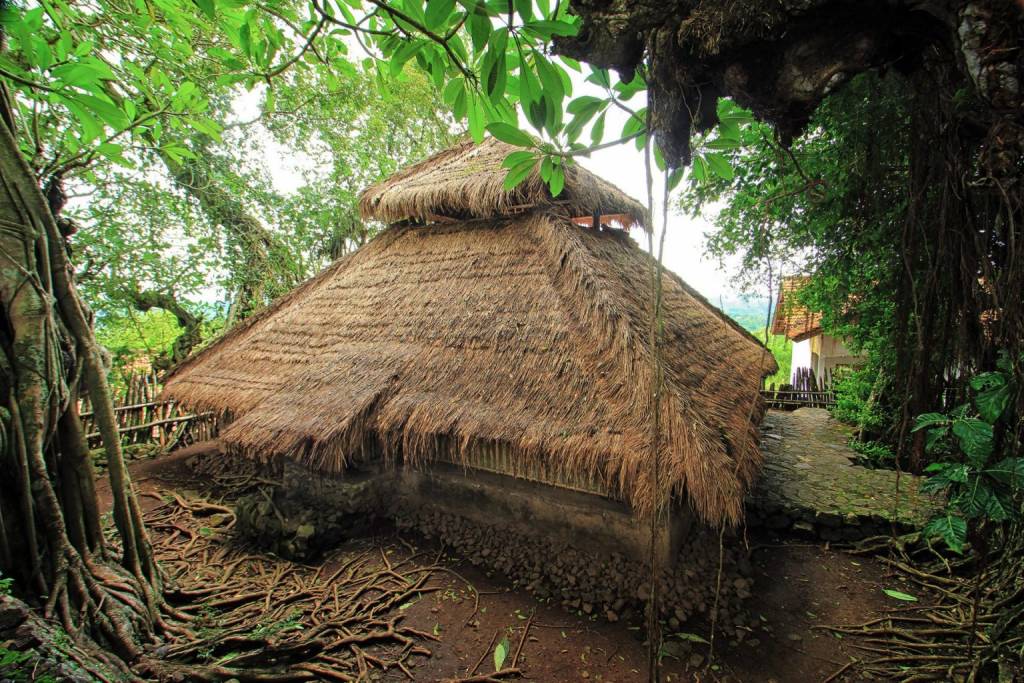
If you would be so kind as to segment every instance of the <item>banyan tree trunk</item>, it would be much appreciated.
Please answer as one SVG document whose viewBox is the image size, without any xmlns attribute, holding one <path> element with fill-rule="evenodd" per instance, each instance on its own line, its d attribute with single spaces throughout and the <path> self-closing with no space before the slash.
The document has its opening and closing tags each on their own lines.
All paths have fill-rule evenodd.
<svg viewBox="0 0 1024 683">
<path fill-rule="evenodd" d="M 16 145 L 14 119 L 7 91 L 0 86 L 0 438 L 0 572 L 14 579 L 14 591 L 42 609 L 46 617 L 58 618 L 69 632 L 99 642 L 126 660 L 138 655 L 138 639 L 159 622 L 159 577 L 124 464 L 105 372 L 86 309 L 75 292 L 66 247 L 38 185 Z M 77 410 L 78 393 L 86 386 L 107 453 L 115 520 L 121 549 L 106 548 L 101 531 L 93 472 Z"/>
</svg>

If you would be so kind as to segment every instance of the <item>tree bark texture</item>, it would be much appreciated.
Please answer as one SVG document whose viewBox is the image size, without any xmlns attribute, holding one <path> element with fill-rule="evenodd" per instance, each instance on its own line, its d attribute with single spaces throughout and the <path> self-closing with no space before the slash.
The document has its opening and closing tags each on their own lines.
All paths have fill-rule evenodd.
<svg viewBox="0 0 1024 683">
<path fill-rule="evenodd" d="M 58 619 L 69 633 L 97 639 L 123 658 L 131 658 L 138 654 L 138 636 L 150 632 L 159 618 L 159 578 L 123 460 L 104 367 L 84 306 L 75 292 L 64 241 L 42 193 L 16 145 L 7 91 L 0 85 L 0 252 L 0 393 L 3 443 L 0 458 L 0 571 L 15 579 L 15 590 L 42 608 L 44 617 Z M 101 531 L 93 474 L 77 413 L 78 390 L 83 381 L 91 396 L 109 462 L 115 521 L 123 550 L 120 563 L 110 561 Z M 113 579 L 121 590 L 108 591 L 105 584 Z"/>
</svg>

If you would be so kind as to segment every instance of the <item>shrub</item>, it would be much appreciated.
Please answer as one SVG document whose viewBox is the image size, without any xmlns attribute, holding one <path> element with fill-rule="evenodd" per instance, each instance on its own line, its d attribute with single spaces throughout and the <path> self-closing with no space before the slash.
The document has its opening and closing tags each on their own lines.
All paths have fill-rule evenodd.
<svg viewBox="0 0 1024 683">
<path fill-rule="evenodd" d="M 831 412 L 836 419 L 847 424 L 861 428 L 868 433 L 878 433 L 886 424 L 886 417 L 882 411 L 879 402 L 872 397 L 872 390 L 878 380 L 878 372 L 874 367 L 867 366 L 862 368 L 851 369 L 847 368 L 838 369 L 833 380 L 833 390 L 835 394 L 835 404 Z"/>
<path fill-rule="evenodd" d="M 857 464 L 871 469 L 893 469 L 896 459 L 895 455 L 888 445 L 875 441 L 865 441 L 851 440 L 850 445 L 858 454 L 856 461 Z"/>
<path fill-rule="evenodd" d="M 924 531 L 928 536 L 941 539 L 955 552 L 961 552 L 970 532 L 1020 519 L 1021 497 L 1024 493 L 1024 460 L 1014 434 L 1017 416 L 1013 415 L 1013 407 L 1020 388 L 1009 355 L 1002 353 L 995 371 L 983 373 L 971 378 L 972 400 L 947 414 L 929 413 L 918 416 L 914 431 L 926 430 L 926 450 L 933 455 L 942 454 L 942 459 L 928 466 L 925 471 L 931 476 L 920 485 L 923 491 L 944 492 L 948 498 L 944 512 L 929 522 Z"/>
</svg>

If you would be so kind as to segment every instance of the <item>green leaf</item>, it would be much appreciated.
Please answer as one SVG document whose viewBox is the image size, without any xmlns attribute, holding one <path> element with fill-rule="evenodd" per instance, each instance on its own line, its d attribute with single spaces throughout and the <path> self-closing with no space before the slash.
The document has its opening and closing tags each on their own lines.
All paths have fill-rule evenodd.
<svg viewBox="0 0 1024 683">
<path fill-rule="evenodd" d="M 546 156 L 541 160 L 540 171 L 541 180 L 549 185 L 553 168 L 552 156 Z"/>
<path fill-rule="evenodd" d="M 699 155 L 695 155 L 692 160 L 692 169 L 691 174 L 692 178 L 698 182 L 703 182 L 707 180 L 708 174 L 708 165 L 705 159 Z"/>
<path fill-rule="evenodd" d="M 605 88 L 611 88 L 611 81 L 609 73 L 607 69 L 599 68 L 595 68 L 591 67 L 591 73 L 585 80 Z"/>
<path fill-rule="evenodd" d="M 994 424 L 1003 414 L 1010 404 L 1012 396 L 1011 386 L 1006 381 L 1004 376 L 1000 373 L 986 373 L 973 379 L 971 384 L 978 392 L 974 398 L 974 402 L 982 418 L 989 424 Z M 977 381 L 986 378 L 981 382 Z"/>
<path fill-rule="evenodd" d="M 196 4 L 200 9 L 209 19 L 214 20 L 216 19 L 216 15 L 215 0 L 195 0 Z"/>
<path fill-rule="evenodd" d="M 543 41 L 547 41 L 556 36 L 575 36 L 579 29 L 577 25 L 564 21 L 553 21 L 544 20 L 528 22 L 523 28 L 526 32 L 534 34 Z"/>
<path fill-rule="evenodd" d="M 528 161 L 532 162 L 535 158 L 534 152 L 527 150 L 522 150 L 513 152 L 506 156 L 501 165 L 503 168 L 510 169 L 514 168 Z"/>
<path fill-rule="evenodd" d="M 596 120 L 591 130 L 591 140 L 592 144 L 599 144 L 603 138 L 604 134 L 605 120 L 607 111 L 601 113 L 599 117 Z"/>
<path fill-rule="evenodd" d="M 704 644 L 709 644 L 707 640 L 699 635 L 693 633 L 683 632 L 671 633 L 671 637 L 679 638 L 686 641 L 699 643 Z"/>
<path fill-rule="evenodd" d="M 976 391 L 983 391 L 1007 385 L 1006 376 L 1000 372 L 985 372 L 974 376 L 970 381 L 970 386 Z"/>
<path fill-rule="evenodd" d="M 82 130 L 82 143 L 89 143 L 102 135 L 103 131 L 103 127 L 87 108 L 73 100 L 64 98 L 63 101 L 80 125 Z"/>
<path fill-rule="evenodd" d="M 121 109 L 107 99 L 85 94 L 79 94 L 71 97 L 81 105 L 86 107 L 106 123 L 117 130 L 121 130 L 127 127 L 130 123 L 129 119 Z"/>
<path fill-rule="evenodd" d="M 993 451 L 993 427 L 985 421 L 974 418 L 965 418 L 954 421 L 953 426 L 953 433 L 957 438 L 961 448 L 972 464 L 979 468 L 986 461 Z"/>
<path fill-rule="evenodd" d="M 492 25 L 490 19 L 484 14 L 473 12 L 470 16 L 468 22 L 470 34 L 474 50 L 478 53 L 487 46 L 488 40 L 492 30 Z"/>
<path fill-rule="evenodd" d="M 684 168 L 681 167 L 674 170 L 669 174 L 668 183 L 669 191 L 673 190 L 677 187 L 684 177 L 685 172 Z"/>
<path fill-rule="evenodd" d="M 653 153 L 656 168 L 662 173 L 666 171 L 667 167 L 666 162 L 659 146 L 654 146 Z"/>
<path fill-rule="evenodd" d="M 454 104 L 460 92 L 464 91 L 464 86 L 465 80 L 461 77 L 453 78 L 445 85 L 442 96 L 444 102 L 450 106 Z"/>
<path fill-rule="evenodd" d="M 624 138 L 628 138 L 637 134 L 645 129 L 645 118 L 644 109 L 630 116 L 623 127 L 621 136 Z"/>
<path fill-rule="evenodd" d="M 80 42 L 74 47 L 74 56 L 81 58 L 88 56 L 93 51 L 93 41 L 85 40 Z"/>
<path fill-rule="evenodd" d="M 918 431 L 924 428 L 939 424 L 946 424 L 950 421 L 945 415 L 938 413 L 926 413 L 918 416 L 912 431 Z"/>
<path fill-rule="evenodd" d="M 614 86 L 614 90 L 619 93 L 619 100 L 624 101 L 629 100 L 638 93 L 644 91 L 648 86 L 638 71 L 630 82 L 619 82 Z"/>
<path fill-rule="evenodd" d="M 539 81 L 525 63 L 521 63 L 519 71 L 518 88 L 519 99 L 525 108 L 531 104 L 540 100 L 541 96 L 541 87 Z"/>
<path fill-rule="evenodd" d="M 70 64 L 66 64 L 55 67 L 50 71 L 51 75 L 69 85 L 80 87 L 87 87 L 105 80 L 113 80 L 114 76 L 106 66 L 98 66 L 90 60 Z"/>
<path fill-rule="evenodd" d="M 923 531 L 926 536 L 943 540 L 950 549 L 957 553 L 961 553 L 966 540 L 967 528 L 966 520 L 960 517 L 948 513 L 943 516 L 934 518 L 924 527 Z"/>
<path fill-rule="evenodd" d="M 536 166 L 535 161 L 532 159 L 509 170 L 503 182 L 503 189 L 506 191 L 511 191 L 528 177 Z"/>
<path fill-rule="evenodd" d="M 508 655 L 510 644 L 508 638 L 503 638 L 496 646 L 493 655 L 494 671 L 501 671 Z"/>
<path fill-rule="evenodd" d="M 1016 487 L 1024 487 L 1024 458 L 1018 457 L 1009 457 L 1002 460 L 984 471 L 999 482 Z"/>
<path fill-rule="evenodd" d="M 565 174 L 564 167 L 559 163 L 554 165 L 552 169 L 550 183 L 549 187 L 552 197 L 557 198 L 563 190 L 565 182 Z"/>
<path fill-rule="evenodd" d="M 389 66 L 389 73 L 394 77 L 401 73 L 406 63 L 413 57 L 422 50 L 425 45 L 425 41 L 415 40 L 404 41 L 402 46 L 391 56 Z"/>
<path fill-rule="evenodd" d="M 717 132 L 720 138 L 737 143 L 740 141 L 740 130 L 738 124 L 731 120 L 725 119 L 727 120 L 720 120 Z"/>
<path fill-rule="evenodd" d="M 544 95 L 550 99 L 555 107 L 561 110 L 565 93 L 559 73 L 560 69 L 551 63 L 548 59 L 538 52 L 535 55 L 535 65 L 537 73 L 544 91 Z"/>
<path fill-rule="evenodd" d="M 588 112 L 596 112 L 608 101 L 605 99 L 589 95 L 585 95 L 573 99 L 568 105 L 566 110 L 569 114 L 578 115 Z"/>
<path fill-rule="evenodd" d="M 481 68 L 481 76 L 485 93 L 493 104 L 497 105 L 499 101 L 503 99 L 507 83 L 508 75 L 506 52 L 508 37 L 508 29 L 502 28 L 493 32 L 492 37 L 488 40 Z"/>
<path fill-rule="evenodd" d="M 481 100 L 474 91 L 470 91 L 467 112 L 469 130 L 472 138 L 476 144 L 481 143 L 484 139 L 486 116 Z"/>
<path fill-rule="evenodd" d="M 446 26 L 455 6 L 455 0 L 427 0 L 425 16 L 425 21 L 427 28 L 434 30 L 441 29 Z"/>
<path fill-rule="evenodd" d="M 997 492 L 993 491 L 991 496 L 987 499 L 984 512 L 989 519 L 997 523 L 1003 522 L 1011 518 L 1012 514 L 1012 503 L 1006 499 Z"/>
<path fill-rule="evenodd" d="M 488 132 L 497 139 L 510 144 L 521 147 L 532 147 L 534 143 L 533 139 L 527 134 L 514 126 L 501 122 L 495 122 L 485 126 Z"/>
<path fill-rule="evenodd" d="M 532 0 L 513 0 L 515 11 L 522 19 L 524 23 L 528 23 L 532 18 L 533 15 L 532 10 Z"/>
<path fill-rule="evenodd" d="M 467 116 L 468 110 L 467 94 L 465 88 L 459 88 L 454 100 L 451 104 L 453 114 L 457 120 L 460 120 Z"/>
<path fill-rule="evenodd" d="M 891 589 L 883 589 L 883 592 L 890 597 L 899 600 L 909 602 L 916 602 L 919 600 L 915 596 L 899 591 Z"/>
<path fill-rule="evenodd" d="M 214 140 L 220 142 L 222 141 L 221 134 L 221 127 L 217 122 L 209 118 L 202 118 L 194 117 L 189 119 L 189 123 L 194 129 L 203 134 L 208 136 Z"/>
<path fill-rule="evenodd" d="M 927 431 L 925 442 L 925 450 L 930 453 L 935 452 L 942 440 L 949 434 L 949 430 L 948 426 L 942 426 L 944 427 L 934 428 Z"/>
</svg>

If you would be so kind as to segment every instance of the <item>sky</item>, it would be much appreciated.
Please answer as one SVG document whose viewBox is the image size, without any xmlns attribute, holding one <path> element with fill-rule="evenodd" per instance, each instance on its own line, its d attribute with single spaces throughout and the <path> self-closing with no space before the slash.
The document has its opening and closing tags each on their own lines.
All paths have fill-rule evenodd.
<svg viewBox="0 0 1024 683">
<path fill-rule="evenodd" d="M 716 304 L 741 301 L 729 281 L 738 268 L 736 259 L 720 267 L 717 259 L 705 256 L 704 233 L 710 230 L 713 214 L 692 218 L 670 209 L 664 256 L 665 265 Z M 577 159 L 582 166 L 612 183 L 643 204 L 647 202 L 646 179 L 643 150 L 637 150 L 634 143 L 630 142 L 594 152 L 590 157 Z M 302 171 L 317 167 L 318 160 L 305 158 L 291 150 L 276 144 L 268 136 L 261 145 L 275 188 L 281 192 L 292 192 L 303 184 Z M 261 92 L 257 89 L 239 98 L 235 104 L 235 115 L 240 120 L 253 119 L 258 112 Z M 663 176 L 655 167 L 654 171 L 655 229 L 658 236 L 662 229 Z M 605 140 L 615 139 L 627 119 L 626 113 L 613 108 L 608 112 L 605 130 Z M 604 91 L 594 84 L 584 82 L 584 75 L 570 71 L 574 97 L 587 94 L 603 97 Z M 644 107 L 644 93 L 640 93 L 627 103 L 635 109 Z M 632 236 L 646 249 L 647 241 L 642 231 L 636 230 Z M 673 194 L 670 204 L 686 186 L 685 179 Z M 584 132 L 582 140 L 589 140 L 589 132 Z M 525 130 L 529 128 L 524 121 L 520 121 Z"/>
</svg>

